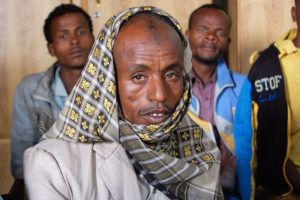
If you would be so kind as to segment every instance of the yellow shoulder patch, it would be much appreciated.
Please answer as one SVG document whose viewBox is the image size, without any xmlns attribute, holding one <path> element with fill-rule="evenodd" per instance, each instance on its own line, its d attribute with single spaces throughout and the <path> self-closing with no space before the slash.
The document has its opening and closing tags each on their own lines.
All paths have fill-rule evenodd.
<svg viewBox="0 0 300 200">
<path fill-rule="evenodd" d="M 251 65 L 252 65 L 258 57 L 259 55 L 259 51 L 255 51 L 250 55 L 249 62 Z"/>
</svg>

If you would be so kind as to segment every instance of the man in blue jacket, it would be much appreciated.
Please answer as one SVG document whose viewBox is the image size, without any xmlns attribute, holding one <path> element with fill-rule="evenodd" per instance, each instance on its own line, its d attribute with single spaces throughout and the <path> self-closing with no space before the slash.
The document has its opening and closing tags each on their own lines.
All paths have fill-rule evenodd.
<svg viewBox="0 0 300 200">
<path fill-rule="evenodd" d="M 237 101 L 245 76 L 236 73 L 229 70 L 224 60 L 224 54 L 228 48 L 230 40 L 229 33 L 231 22 L 230 18 L 222 8 L 213 4 L 207 4 L 198 8 L 190 14 L 188 29 L 186 33 L 192 52 L 192 81 L 193 85 L 192 90 L 193 94 L 192 103 L 189 109 L 199 117 L 212 123 L 217 129 L 220 135 L 212 136 L 218 144 L 222 154 L 221 177 L 221 182 L 225 195 L 231 196 L 232 193 L 236 193 L 235 184 L 235 166 L 234 157 L 232 153 L 234 148 L 233 131 L 234 114 Z"/>
<path fill-rule="evenodd" d="M 18 188 L 22 188 L 23 172 L 23 152 L 29 147 L 33 146 L 39 142 L 44 134 L 52 125 L 57 118 L 60 111 L 64 105 L 68 95 L 77 81 L 86 62 L 94 40 L 92 22 L 90 16 L 81 8 L 72 4 L 61 4 L 50 13 L 45 21 L 44 28 L 44 34 L 47 41 L 48 50 L 50 55 L 56 58 L 56 62 L 44 72 L 29 75 L 24 78 L 16 88 L 13 105 L 13 116 L 11 132 L 11 168 L 12 174 L 15 179 L 15 183 L 10 192 L 19 194 L 22 192 L 17 192 Z M 22 197 L 18 197 L 20 200 Z"/>
</svg>

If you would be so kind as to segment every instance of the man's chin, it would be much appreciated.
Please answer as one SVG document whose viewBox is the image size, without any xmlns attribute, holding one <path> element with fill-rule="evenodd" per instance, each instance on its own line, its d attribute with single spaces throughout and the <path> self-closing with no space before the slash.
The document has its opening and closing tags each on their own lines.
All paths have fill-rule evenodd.
<svg viewBox="0 0 300 200">
<path fill-rule="evenodd" d="M 78 63 L 72 63 L 69 65 L 68 66 L 69 69 L 78 70 L 82 70 L 85 66 L 86 63 L 85 62 L 82 62 Z"/>
<path fill-rule="evenodd" d="M 74 58 L 70 60 L 70 65 L 68 66 L 73 66 L 75 68 L 83 68 L 85 65 L 87 61 L 87 58 L 79 57 L 75 58 Z"/>
<path fill-rule="evenodd" d="M 139 118 L 139 120 L 132 121 L 128 120 L 129 121 L 134 124 L 139 125 L 155 125 L 160 124 L 166 121 L 167 117 L 154 117 L 146 116 L 148 117 L 142 116 L 144 117 Z"/>
</svg>

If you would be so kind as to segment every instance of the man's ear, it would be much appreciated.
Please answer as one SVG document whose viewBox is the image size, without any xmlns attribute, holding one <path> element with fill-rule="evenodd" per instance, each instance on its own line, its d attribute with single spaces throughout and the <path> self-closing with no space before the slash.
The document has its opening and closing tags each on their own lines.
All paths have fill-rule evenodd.
<svg viewBox="0 0 300 200">
<path fill-rule="evenodd" d="M 186 30 L 185 32 L 185 36 L 188 40 L 189 38 L 189 30 Z"/>
<path fill-rule="evenodd" d="M 47 45 L 48 51 L 51 56 L 55 56 L 55 51 L 53 47 L 53 44 L 51 43 L 47 43 Z"/>
<path fill-rule="evenodd" d="M 297 21 L 296 20 L 296 8 L 294 5 L 291 9 L 291 13 L 293 22 Z"/>
</svg>

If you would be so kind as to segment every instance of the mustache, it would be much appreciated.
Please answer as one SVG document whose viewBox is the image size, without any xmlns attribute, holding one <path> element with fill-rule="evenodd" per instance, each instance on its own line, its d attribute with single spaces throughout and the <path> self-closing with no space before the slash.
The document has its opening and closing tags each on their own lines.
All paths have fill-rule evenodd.
<svg viewBox="0 0 300 200">
<path fill-rule="evenodd" d="M 170 114 L 174 112 L 175 110 L 175 108 L 173 108 L 170 106 L 160 103 L 155 105 L 154 104 L 140 110 L 139 113 L 139 114 L 144 115 L 154 112 L 158 111 L 162 112 L 166 114 Z"/>
<path fill-rule="evenodd" d="M 202 44 L 198 45 L 198 47 L 203 48 L 210 48 L 216 50 L 217 49 L 217 45 L 213 43 L 209 43 L 205 44 Z"/>
</svg>

